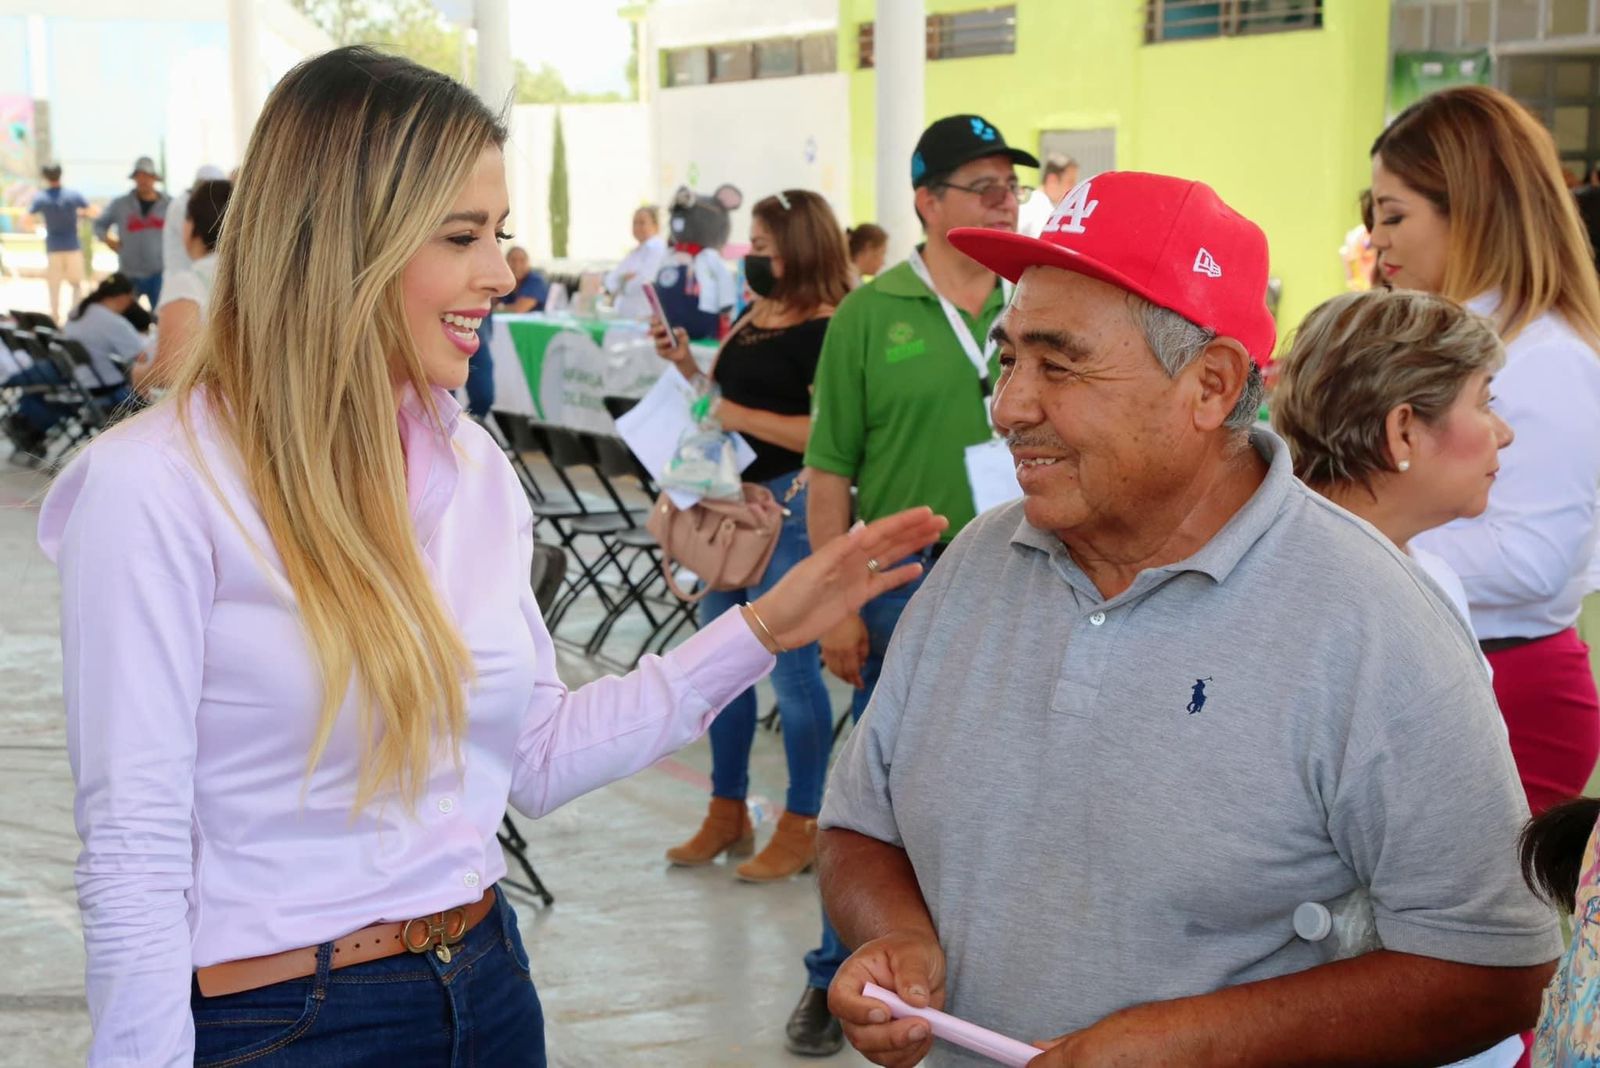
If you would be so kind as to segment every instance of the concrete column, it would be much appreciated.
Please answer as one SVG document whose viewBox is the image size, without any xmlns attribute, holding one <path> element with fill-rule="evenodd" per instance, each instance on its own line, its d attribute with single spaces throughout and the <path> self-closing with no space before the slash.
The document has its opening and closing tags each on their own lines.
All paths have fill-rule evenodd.
<svg viewBox="0 0 1600 1068">
<path fill-rule="evenodd" d="M 888 262 L 892 263 L 908 254 L 922 236 L 916 217 L 911 179 L 911 160 L 917 140 L 925 125 L 924 100 L 926 41 L 926 20 L 923 0 L 877 0 L 873 50 L 876 79 L 876 220 L 890 235 Z"/>
<path fill-rule="evenodd" d="M 242 161 L 249 138 L 262 104 L 262 70 L 258 5 L 250 0 L 229 0 L 228 14 L 229 54 L 232 88 L 234 146 L 233 160 Z M 173 188 L 185 188 L 184 183 L 178 182 Z"/>
<path fill-rule="evenodd" d="M 499 115 L 505 110 L 507 119 L 515 90 L 515 74 L 510 45 L 511 25 L 509 0 L 476 0 L 475 17 L 477 52 L 477 91 L 492 111 Z"/>
</svg>

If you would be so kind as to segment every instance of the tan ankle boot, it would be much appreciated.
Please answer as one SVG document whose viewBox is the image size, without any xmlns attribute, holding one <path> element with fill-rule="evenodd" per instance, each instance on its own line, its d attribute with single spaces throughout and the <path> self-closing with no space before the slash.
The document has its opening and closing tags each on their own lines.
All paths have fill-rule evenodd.
<svg viewBox="0 0 1600 1068">
<path fill-rule="evenodd" d="M 736 868 L 736 874 L 741 880 L 749 882 L 767 882 L 781 880 L 810 869 L 815 862 L 817 824 L 816 819 L 784 812 L 780 817 L 774 836 L 758 856 Z"/>
<path fill-rule="evenodd" d="M 672 864 L 680 866 L 698 866 L 711 863 L 724 851 L 733 856 L 748 856 L 753 852 L 754 834 L 745 801 L 712 797 L 706 818 L 697 832 L 690 840 L 667 851 L 666 857 Z"/>
</svg>

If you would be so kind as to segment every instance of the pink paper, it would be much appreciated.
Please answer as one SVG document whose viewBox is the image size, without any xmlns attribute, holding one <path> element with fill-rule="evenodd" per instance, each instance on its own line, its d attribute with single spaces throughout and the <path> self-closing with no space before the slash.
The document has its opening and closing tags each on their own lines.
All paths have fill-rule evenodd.
<svg viewBox="0 0 1600 1068">
<path fill-rule="evenodd" d="M 918 1017 L 928 1023 L 934 1036 L 1012 1068 L 1023 1068 L 1042 1052 L 1035 1047 L 933 1009 L 912 1007 L 895 994 L 875 984 L 867 983 L 864 987 L 865 996 L 881 1001 L 888 1007 L 892 1018 Z"/>
</svg>

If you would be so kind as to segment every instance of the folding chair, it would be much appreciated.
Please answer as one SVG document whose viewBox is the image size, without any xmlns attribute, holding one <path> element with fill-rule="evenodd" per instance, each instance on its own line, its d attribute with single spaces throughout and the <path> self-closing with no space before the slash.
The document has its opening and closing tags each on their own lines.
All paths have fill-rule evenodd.
<svg viewBox="0 0 1600 1068">
<path fill-rule="evenodd" d="M 518 865 L 527 881 L 523 883 L 508 878 L 501 880 L 505 886 L 537 898 L 548 908 L 553 902 L 553 896 L 545 886 L 528 858 L 528 843 L 507 812 L 496 836 L 503 849 Z M 536 542 L 529 580 L 542 613 L 551 605 L 559 589 L 566 570 L 566 554 L 560 547 Z"/>
<path fill-rule="evenodd" d="M 54 334 L 59 330 L 58 324 L 48 314 L 37 312 L 12 309 L 9 314 L 19 328 L 31 332 L 45 331 Z"/>
<path fill-rule="evenodd" d="M 586 506 L 571 476 L 584 467 L 596 472 L 598 457 L 591 440 L 573 430 L 546 424 L 532 424 L 534 440 L 541 445 L 555 473 L 583 513 L 561 520 L 567 536 L 562 545 L 572 553 L 579 566 L 581 580 L 572 582 L 553 608 L 549 621 L 553 629 L 582 594 L 592 588 L 608 614 L 617 607 L 604 578 L 608 570 L 615 570 L 624 589 L 631 583 L 613 538 L 618 532 L 642 525 L 642 512 L 637 514 L 622 504 L 613 509 Z M 586 558 L 576 547 L 579 536 L 593 537 L 599 544 L 601 551 L 597 559 Z M 583 643 L 587 649 L 592 636 Z"/>
</svg>

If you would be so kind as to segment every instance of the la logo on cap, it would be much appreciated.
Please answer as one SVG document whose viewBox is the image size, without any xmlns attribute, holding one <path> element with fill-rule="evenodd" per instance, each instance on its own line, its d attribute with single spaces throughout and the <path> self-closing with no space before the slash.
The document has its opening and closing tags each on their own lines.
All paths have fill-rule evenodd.
<svg viewBox="0 0 1600 1068">
<path fill-rule="evenodd" d="M 1092 179 L 1081 183 L 1069 192 L 1058 206 L 1050 219 L 1040 233 L 1052 233 L 1059 232 L 1082 234 L 1086 232 L 1083 221 L 1092 216 L 1100 201 L 1089 199 Z"/>
</svg>

